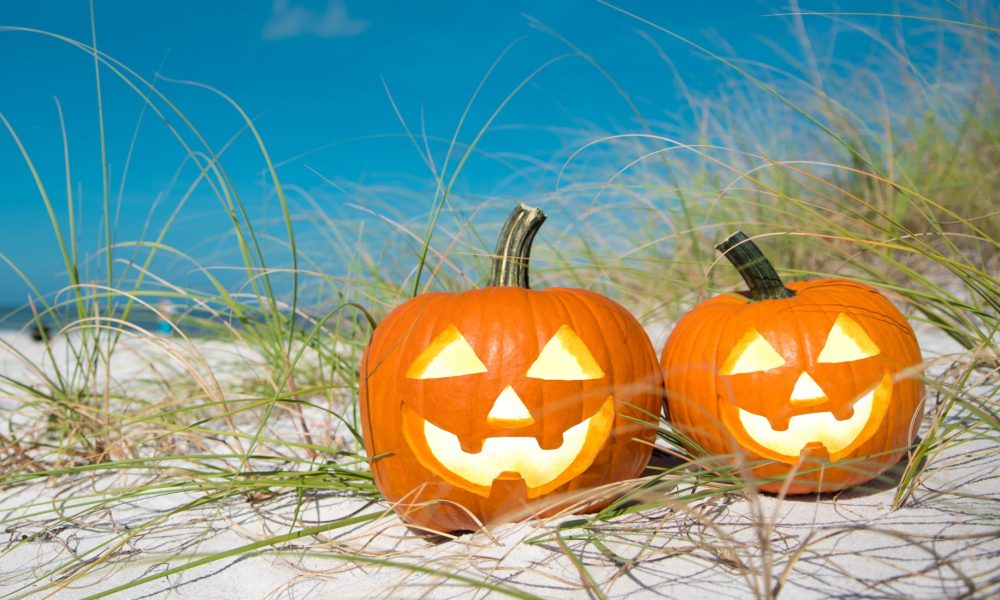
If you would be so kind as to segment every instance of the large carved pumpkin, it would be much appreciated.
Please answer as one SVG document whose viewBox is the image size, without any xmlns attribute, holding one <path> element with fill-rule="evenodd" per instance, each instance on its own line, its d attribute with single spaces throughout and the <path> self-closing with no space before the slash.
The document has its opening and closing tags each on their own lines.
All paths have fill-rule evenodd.
<svg viewBox="0 0 1000 600">
<path fill-rule="evenodd" d="M 917 377 L 922 360 L 913 331 L 903 316 L 886 298 L 869 286 L 841 279 L 821 279 L 784 285 L 759 249 L 739 232 L 718 247 L 739 270 L 751 289 L 748 293 L 720 295 L 701 304 L 682 318 L 667 340 L 661 359 L 667 391 L 669 419 L 709 453 L 734 456 L 741 464 L 758 464 L 752 471 L 765 491 L 786 490 L 789 494 L 837 490 L 872 479 L 897 462 L 914 439 L 922 413 L 923 384 Z"/>
<path fill-rule="evenodd" d="M 550 513 L 560 494 L 636 477 L 648 462 L 662 400 L 662 379 L 655 353 L 641 325 L 621 306 L 600 294 L 578 289 L 528 290 L 527 265 L 531 242 L 544 217 L 539 210 L 521 206 L 509 217 L 498 244 L 490 287 L 456 294 L 434 293 L 417 296 L 394 309 L 376 328 L 362 359 L 360 401 L 364 440 L 377 486 L 406 521 L 440 531 L 471 530 L 482 524 L 525 517 L 545 505 Z"/>
</svg>

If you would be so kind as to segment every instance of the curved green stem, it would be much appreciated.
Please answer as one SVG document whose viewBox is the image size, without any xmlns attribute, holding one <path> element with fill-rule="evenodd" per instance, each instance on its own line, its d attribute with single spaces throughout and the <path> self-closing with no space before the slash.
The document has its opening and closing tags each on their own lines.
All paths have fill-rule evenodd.
<svg viewBox="0 0 1000 600">
<path fill-rule="evenodd" d="M 489 286 L 515 286 L 529 289 L 528 273 L 531 245 L 536 234 L 546 219 L 546 215 L 540 209 L 519 203 L 508 217 L 501 231 L 493 258 Z"/>
<path fill-rule="evenodd" d="M 796 294 L 785 286 L 771 263 L 757 246 L 741 231 L 737 231 L 720 243 L 716 247 L 736 268 L 749 288 L 751 299 L 755 301 L 789 298 Z"/>
</svg>

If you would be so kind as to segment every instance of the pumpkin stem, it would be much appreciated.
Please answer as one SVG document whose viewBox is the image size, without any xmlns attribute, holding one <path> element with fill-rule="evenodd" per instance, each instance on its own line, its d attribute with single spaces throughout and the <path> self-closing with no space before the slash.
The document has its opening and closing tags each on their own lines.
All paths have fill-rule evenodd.
<svg viewBox="0 0 1000 600">
<path fill-rule="evenodd" d="M 720 243 L 716 247 L 736 268 L 749 288 L 751 299 L 755 301 L 789 298 L 795 295 L 793 291 L 785 287 L 777 272 L 758 246 L 741 231 L 737 231 Z"/>
<path fill-rule="evenodd" d="M 532 241 L 547 217 L 540 209 L 519 203 L 508 217 L 501 231 L 493 258 L 489 286 L 515 286 L 529 289 L 528 270 Z"/>
</svg>

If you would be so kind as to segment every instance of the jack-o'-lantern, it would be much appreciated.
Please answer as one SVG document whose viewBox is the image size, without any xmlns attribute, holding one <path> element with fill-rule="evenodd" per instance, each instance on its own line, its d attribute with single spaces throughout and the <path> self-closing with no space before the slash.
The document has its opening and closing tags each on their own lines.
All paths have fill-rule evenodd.
<svg viewBox="0 0 1000 600">
<path fill-rule="evenodd" d="M 872 479 L 897 462 L 914 439 L 922 411 L 923 383 L 917 378 L 922 359 L 913 331 L 901 313 L 882 295 L 867 285 L 840 279 L 824 279 L 784 284 L 760 250 L 743 233 L 736 233 L 717 247 L 737 268 L 751 289 L 748 293 L 723 295 L 707 300 L 682 318 L 671 334 L 661 355 L 670 420 L 709 453 L 744 458 L 764 490 L 800 493 L 837 490 Z"/>
<path fill-rule="evenodd" d="M 360 399 L 363 433 L 376 484 L 405 521 L 439 531 L 471 530 L 485 524 L 551 512 L 563 494 L 637 477 L 649 460 L 657 416 L 663 400 L 662 380 L 657 357 L 642 326 L 622 306 L 595 292 L 557 287 L 539 291 L 527 289 L 527 266 L 531 242 L 545 217 L 540 211 L 520 205 L 506 222 L 498 244 L 489 287 L 456 294 L 431 293 L 418 296 L 393 309 L 377 327 L 361 361 Z M 603 503 L 595 501 L 587 509 L 598 509 Z"/>
</svg>

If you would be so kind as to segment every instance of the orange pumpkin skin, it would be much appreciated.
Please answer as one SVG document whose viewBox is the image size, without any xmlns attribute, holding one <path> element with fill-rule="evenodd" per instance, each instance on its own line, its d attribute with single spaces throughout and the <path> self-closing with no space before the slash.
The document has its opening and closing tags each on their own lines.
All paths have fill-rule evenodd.
<svg viewBox="0 0 1000 600">
<path fill-rule="evenodd" d="M 663 399 L 662 378 L 657 357 L 642 326 L 622 306 L 592 291 L 558 288 L 536 291 L 514 286 L 484 288 L 456 294 L 434 293 L 417 296 L 394 309 L 376 328 L 361 361 L 360 404 L 364 441 L 377 487 L 405 521 L 438 531 L 474 530 L 482 525 L 553 512 L 558 495 L 637 477 L 647 464 Z M 601 372 L 565 380 L 558 372 L 542 379 L 533 367 L 556 334 L 568 326 Z M 558 472 L 533 477 L 497 464 L 481 464 L 475 461 L 500 446 L 537 443 L 544 453 L 582 439 L 581 450 L 552 458 Z M 458 331 L 481 365 L 480 371 L 451 376 L 440 371 L 425 379 L 414 376 L 415 367 L 445 331 Z M 452 470 L 432 447 L 429 430 L 440 438 L 455 437 L 461 442 L 469 478 Z M 517 398 L 523 411 L 518 421 L 492 418 L 503 396 Z M 607 498 L 586 508 L 594 511 L 611 500 Z"/>
<path fill-rule="evenodd" d="M 826 279 L 787 284 L 794 297 L 753 301 L 745 294 L 720 295 L 699 305 L 680 320 L 666 342 L 661 358 L 670 421 L 710 454 L 732 456 L 737 464 L 756 464 L 752 472 L 764 491 L 796 494 L 838 490 L 871 480 L 897 462 L 914 440 L 922 414 L 923 383 L 916 376 L 923 361 L 913 331 L 901 313 L 886 298 L 869 286 L 844 280 Z M 844 330 L 864 339 L 859 343 L 845 342 Z M 836 345 L 851 351 L 838 357 Z"/>
</svg>

